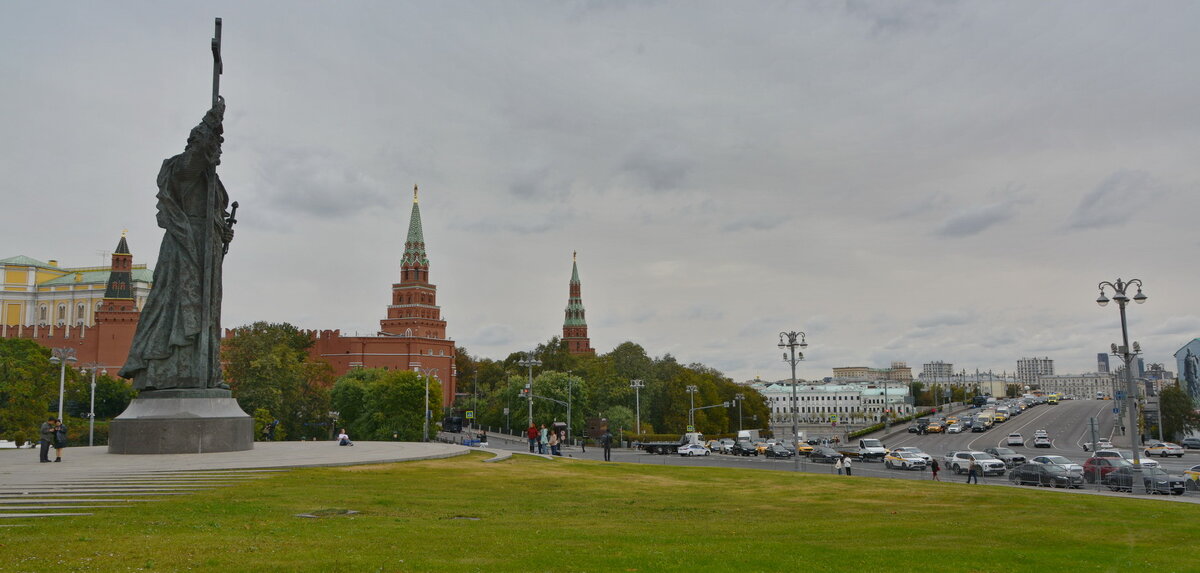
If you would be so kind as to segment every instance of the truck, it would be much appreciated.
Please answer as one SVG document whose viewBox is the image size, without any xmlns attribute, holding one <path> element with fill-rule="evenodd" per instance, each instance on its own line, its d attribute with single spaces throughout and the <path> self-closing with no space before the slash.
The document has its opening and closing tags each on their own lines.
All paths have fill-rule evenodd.
<svg viewBox="0 0 1200 573">
<path fill-rule="evenodd" d="M 705 441 L 702 433 L 696 432 L 689 432 L 682 435 L 678 441 L 670 442 L 665 441 L 655 442 L 643 442 L 638 444 L 638 448 L 652 454 L 677 454 L 680 446 L 691 444 L 704 445 Z"/>
<path fill-rule="evenodd" d="M 864 461 L 882 461 L 888 452 L 887 450 L 879 439 L 865 438 L 859 440 L 858 457 Z"/>
<path fill-rule="evenodd" d="M 737 438 L 737 441 L 748 441 L 755 443 L 762 441 L 759 429 L 752 429 L 750 430 L 739 430 Z"/>
</svg>

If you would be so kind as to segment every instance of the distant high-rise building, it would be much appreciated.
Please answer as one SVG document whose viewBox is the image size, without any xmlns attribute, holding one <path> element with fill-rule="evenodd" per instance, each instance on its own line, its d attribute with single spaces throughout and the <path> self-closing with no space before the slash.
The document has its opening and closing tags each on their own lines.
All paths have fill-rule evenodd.
<svg viewBox="0 0 1200 573">
<path fill-rule="evenodd" d="M 954 373 L 953 364 L 940 361 L 931 362 L 923 364 L 922 372 L 919 377 L 923 380 L 949 380 Z"/>
<path fill-rule="evenodd" d="M 1138 378 L 1142 378 L 1146 377 L 1146 368 L 1144 358 L 1139 357 L 1136 359 L 1134 375 Z"/>
<path fill-rule="evenodd" d="M 1110 373 L 1109 359 L 1109 355 L 1105 353 L 1097 353 L 1097 372 L 1102 373 Z"/>
<path fill-rule="evenodd" d="M 1027 385 L 1036 384 L 1039 376 L 1054 374 L 1053 361 L 1047 357 L 1041 358 L 1022 358 L 1017 361 L 1017 378 Z"/>
</svg>

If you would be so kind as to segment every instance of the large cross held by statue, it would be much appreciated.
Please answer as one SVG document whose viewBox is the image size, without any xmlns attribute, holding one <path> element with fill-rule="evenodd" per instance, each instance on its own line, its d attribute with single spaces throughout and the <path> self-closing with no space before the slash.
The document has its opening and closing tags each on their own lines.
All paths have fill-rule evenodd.
<svg viewBox="0 0 1200 573">
<path fill-rule="evenodd" d="M 216 105 L 219 98 L 219 92 L 220 76 L 223 72 L 223 63 L 221 53 L 221 35 L 222 23 L 221 18 L 216 18 L 214 36 L 211 42 L 211 46 L 213 58 L 213 81 L 212 104 Z"/>
</svg>

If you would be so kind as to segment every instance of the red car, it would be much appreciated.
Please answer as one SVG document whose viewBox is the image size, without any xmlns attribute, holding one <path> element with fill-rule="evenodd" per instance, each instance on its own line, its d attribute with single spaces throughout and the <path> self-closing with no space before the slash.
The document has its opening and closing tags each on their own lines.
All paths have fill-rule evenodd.
<svg viewBox="0 0 1200 573">
<path fill-rule="evenodd" d="M 1104 457 L 1090 457 L 1083 465 L 1083 475 L 1085 480 L 1089 483 L 1094 483 L 1101 482 L 1105 476 L 1119 468 L 1132 466 L 1132 463 L 1122 458 Z"/>
</svg>

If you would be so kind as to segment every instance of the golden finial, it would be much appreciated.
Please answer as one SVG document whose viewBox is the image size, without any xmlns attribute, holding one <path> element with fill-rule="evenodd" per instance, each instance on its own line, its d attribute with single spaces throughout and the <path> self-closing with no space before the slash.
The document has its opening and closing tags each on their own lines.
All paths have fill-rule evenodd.
<svg viewBox="0 0 1200 573">
<path fill-rule="evenodd" d="M 414 185 L 413 194 L 413 201 L 414 203 L 418 203 L 418 187 L 415 183 Z"/>
<path fill-rule="evenodd" d="M 577 251 L 573 251 L 573 262 L 576 262 L 577 260 Z"/>
<path fill-rule="evenodd" d="M 125 238 L 129 229 L 126 228 L 122 230 L 122 238 Z"/>
</svg>

